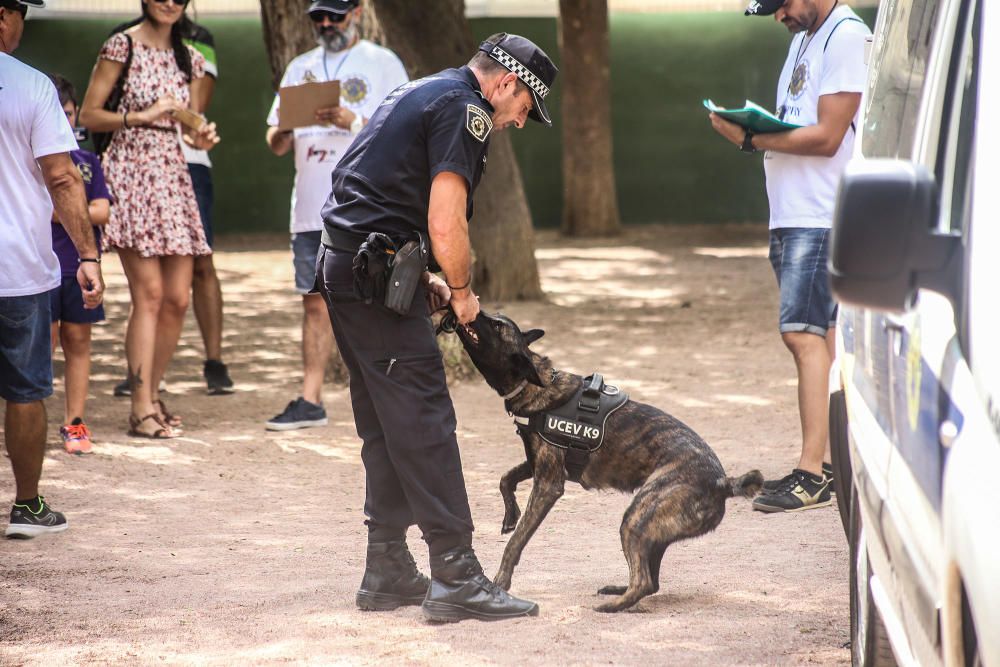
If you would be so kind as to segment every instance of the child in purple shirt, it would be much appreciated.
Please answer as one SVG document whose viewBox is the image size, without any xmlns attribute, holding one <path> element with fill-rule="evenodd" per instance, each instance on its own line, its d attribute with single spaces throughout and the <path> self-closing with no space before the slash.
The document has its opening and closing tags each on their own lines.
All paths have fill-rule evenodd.
<svg viewBox="0 0 1000 667">
<path fill-rule="evenodd" d="M 62 283 L 50 292 L 53 354 L 57 340 L 61 342 L 65 360 L 65 411 L 64 424 L 60 430 L 66 451 L 72 454 L 85 454 L 92 452 L 91 433 L 83 418 L 89 384 L 92 323 L 105 320 L 103 305 L 93 310 L 84 308 L 81 289 L 76 279 L 79 256 L 71 239 L 61 224 L 54 218 L 52 224 L 53 247 L 61 265 Z M 99 158 L 89 151 L 77 150 L 71 152 L 71 158 L 82 174 L 98 249 L 101 236 L 100 227 L 108 223 L 111 200 L 105 181 Z M 59 75 L 51 75 L 70 125 L 76 126 L 78 106 L 74 89 L 71 83 Z"/>
</svg>

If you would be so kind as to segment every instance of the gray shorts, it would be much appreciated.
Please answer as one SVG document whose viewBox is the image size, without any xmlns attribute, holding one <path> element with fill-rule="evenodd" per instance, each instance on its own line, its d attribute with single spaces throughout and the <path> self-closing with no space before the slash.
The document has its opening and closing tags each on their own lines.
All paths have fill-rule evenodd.
<svg viewBox="0 0 1000 667">
<path fill-rule="evenodd" d="M 315 282 L 317 257 L 321 248 L 322 231 L 312 231 L 291 234 L 291 247 L 293 254 L 293 261 L 295 276 L 295 288 L 296 292 L 303 295 L 309 293 L 313 288 Z"/>
</svg>

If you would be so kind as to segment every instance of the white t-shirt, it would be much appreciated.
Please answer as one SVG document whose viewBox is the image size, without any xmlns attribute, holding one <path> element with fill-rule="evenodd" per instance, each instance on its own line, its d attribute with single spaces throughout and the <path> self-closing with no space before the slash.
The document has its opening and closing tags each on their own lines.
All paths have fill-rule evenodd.
<svg viewBox="0 0 1000 667">
<path fill-rule="evenodd" d="M 866 85 L 867 67 L 864 62 L 865 40 L 872 33 L 849 6 L 839 5 L 812 37 L 801 31 L 792 39 L 787 57 L 778 82 L 776 104 L 779 116 L 789 122 L 801 125 L 815 125 L 818 121 L 818 105 L 820 96 L 842 92 L 862 93 Z M 848 129 L 836 154 L 832 157 L 804 156 L 768 151 L 764 158 L 771 229 L 789 227 L 826 228 L 831 227 L 836 194 L 842 172 L 851 155 L 859 120 L 856 114 L 853 127 Z"/>
<path fill-rule="evenodd" d="M 340 80 L 342 105 L 367 119 L 373 115 L 377 107 L 388 94 L 408 80 L 405 69 L 394 52 L 362 39 L 347 51 L 330 53 L 320 46 L 295 58 L 288 66 L 281 81 L 280 86 L 291 86 L 313 81 Z M 350 131 L 333 126 L 318 125 L 294 129 L 294 147 L 296 171 L 291 201 L 291 233 L 322 230 L 321 210 L 332 190 L 331 173 L 354 138 Z M 267 121 L 269 126 L 278 126 L 279 98 L 276 94 Z"/>
<path fill-rule="evenodd" d="M 69 152 L 78 148 L 73 132 L 59 103 L 56 89 L 48 77 L 7 54 L 0 52 L 0 257 L 0 298 L 39 294 L 60 285 L 61 276 L 60 265 L 52 245 L 51 223 L 53 208 L 37 159 L 49 155 Z"/>
</svg>

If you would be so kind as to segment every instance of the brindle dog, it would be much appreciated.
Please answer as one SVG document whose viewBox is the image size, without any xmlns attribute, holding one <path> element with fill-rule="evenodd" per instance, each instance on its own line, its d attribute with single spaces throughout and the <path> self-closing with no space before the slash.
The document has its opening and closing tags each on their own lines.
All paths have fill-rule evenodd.
<svg viewBox="0 0 1000 667">
<path fill-rule="evenodd" d="M 737 478 L 727 477 L 717 455 L 691 428 L 655 407 L 631 400 L 607 418 L 603 445 L 592 453 L 579 481 L 585 489 L 613 489 L 636 494 L 623 519 L 619 534 L 629 569 L 629 586 L 606 586 L 597 593 L 620 596 L 595 608 L 603 613 L 625 610 L 658 590 L 661 561 L 667 546 L 680 540 L 700 536 L 715 529 L 724 517 L 726 500 L 737 495 L 752 497 L 760 490 L 764 478 L 757 469 Z M 468 354 L 489 385 L 507 399 L 506 406 L 513 415 L 524 417 L 564 404 L 580 388 L 583 377 L 555 369 L 549 359 L 531 351 L 528 347 L 545 333 L 536 329 L 522 333 L 513 321 L 501 315 L 491 316 L 481 312 L 475 321 L 456 330 Z M 526 545 L 556 501 L 563 495 L 567 474 L 564 465 L 565 450 L 546 443 L 537 433 L 520 431 L 528 460 L 507 471 L 499 485 L 506 506 L 502 532 L 514 531 L 506 547 L 494 583 L 508 590 L 513 572 Z M 533 486 L 523 518 L 514 495 L 517 484 L 533 476 Z"/>
</svg>

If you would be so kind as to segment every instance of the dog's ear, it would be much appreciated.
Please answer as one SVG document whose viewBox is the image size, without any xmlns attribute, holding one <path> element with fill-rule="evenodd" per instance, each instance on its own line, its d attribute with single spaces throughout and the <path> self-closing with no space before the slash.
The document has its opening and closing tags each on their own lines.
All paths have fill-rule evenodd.
<svg viewBox="0 0 1000 667">
<path fill-rule="evenodd" d="M 529 356 L 524 354 L 514 354 L 511 359 L 512 365 L 519 375 L 531 383 L 541 387 L 543 384 L 539 376 L 536 368 L 533 362 Z"/>
<path fill-rule="evenodd" d="M 545 334 L 544 330 L 538 329 L 532 329 L 522 334 L 526 345 L 529 345 L 534 342 L 540 339 Z"/>
</svg>

